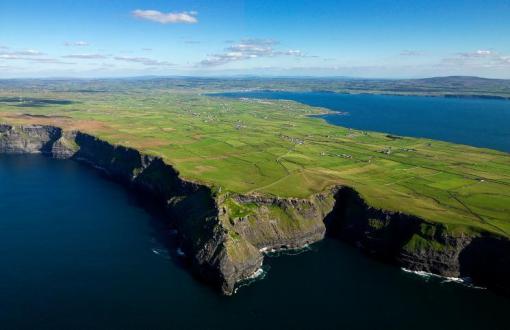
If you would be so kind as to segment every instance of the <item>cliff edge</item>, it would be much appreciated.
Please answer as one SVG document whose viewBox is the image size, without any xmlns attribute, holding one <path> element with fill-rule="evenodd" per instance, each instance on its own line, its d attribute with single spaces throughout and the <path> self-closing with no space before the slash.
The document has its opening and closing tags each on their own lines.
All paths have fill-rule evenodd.
<svg viewBox="0 0 510 330">
<path fill-rule="evenodd" d="M 165 209 L 168 219 L 177 228 L 184 253 L 189 260 L 194 272 L 225 294 L 232 294 L 237 283 L 253 276 L 262 265 L 265 251 L 300 248 L 323 239 L 327 235 L 352 243 L 371 255 L 401 267 L 433 273 L 444 276 L 470 278 L 475 284 L 489 287 L 502 292 L 510 293 L 510 239 L 492 233 L 471 231 L 455 231 L 444 225 L 402 213 L 393 212 L 372 208 L 350 187 L 336 186 L 305 199 L 287 198 L 250 194 L 246 195 L 224 192 L 220 188 L 180 178 L 179 172 L 160 158 L 142 154 L 135 149 L 114 145 L 83 132 L 68 132 L 53 126 L 22 126 L 0 125 L 0 153 L 41 153 L 58 159 L 70 159 L 89 164 L 132 189 L 150 196 Z"/>
</svg>

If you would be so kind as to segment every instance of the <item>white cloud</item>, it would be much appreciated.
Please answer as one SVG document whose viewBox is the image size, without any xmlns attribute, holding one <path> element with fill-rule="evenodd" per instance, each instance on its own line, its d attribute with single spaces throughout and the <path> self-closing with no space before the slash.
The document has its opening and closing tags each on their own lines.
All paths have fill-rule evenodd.
<svg viewBox="0 0 510 330">
<path fill-rule="evenodd" d="M 302 52 L 299 50 L 289 50 L 282 53 L 285 55 L 296 56 L 304 56 Z"/>
<path fill-rule="evenodd" d="M 474 58 L 489 57 L 496 54 L 493 51 L 489 50 L 476 50 L 478 51 L 470 52 L 466 52 L 458 53 L 459 56 L 467 58 Z"/>
<path fill-rule="evenodd" d="M 409 57 L 416 56 L 420 56 L 424 55 L 424 52 L 415 50 L 404 50 L 399 54 L 402 56 L 411 56 Z"/>
<path fill-rule="evenodd" d="M 65 44 L 63 45 L 68 46 L 79 46 L 77 47 L 89 46 L 90 44 L 88 42 L 84 41 L 67 41 L 63 43 Z"/>
<path fill-rule="evenodd" d="M 495 60 L 497 64 L 506 65 L 510 65 L 510 56 L 497 56 Z"/>
<path fill-rule="evenodd" d="M 7 51 L 8 47 L 2 47 L 0 51 L 0 60 L 17 60 L 34 61 L 32 62 L 48 60 L 48 61 L 51 59 L 45 59 L 39 57 L 46 54 L 39 51 L 33 49 L 29 49 L 17 51 Z"/>
<path fill-rule="evenodd" d="M 68 62 L 62 61 L 58 59 L 50 58 L 37 58 L 35 59 L 30 59 L 30 61 L 38 63 L 43 63 L 56 64 L 73 65 L 77 63 L 72 62 Z"/>
<path fill-rule="evenodd" d="M 132 15 L 137 18 L 157 22 L 163 24 L 176 24 L 180 23 L 185 24 L 193 24 L 198 23 L 197 17 L 198 13 L 194 11 L 176 12 L 163 13 L 159 11 L 155 10 L 143 10 L 137 9 L 132 12 Z"/>
<path fill-rule="evenodd" d="M 6 59 L 4 60 L 15 59 L 19 59 L 22 57 L 18 55 L 4 53 L 0 53 L 0 59 Z"/>
<path fill-rule="evenodd" d="M 203 66 L 216 66 L 226 64 L 232 62 L 256 58 L 283 56 L 306 57 L 300 50 L 291 50 L 281 51 L 274 48 L 278 43 L 277 41 L 269 39 L 244 39 L 237 43 L 230 41 L 227 42 L 233 44 L 226 48 L 223 53 L 214 54 L 208 55 L 210 56 L 199 63 Z"/>
<path fill-rule="evenodd" d="M 53 64 L 76 64 L 74 63 L 73 63 L 62 61 L 58 59 L 50 58 L 44 58 L 37 56 L 33 56 L 33 53 L 28 52 L 30 53 L 21 54 L 24 52 L 19 52 L 21 53 L 0 53 L 0 60 L 5 60 L 26 61 L 38 63 Z M 37 53 L 39 54 L 37 55 L 41 54 L 43 53 Z"/>
<path fill-rule="evenodd" d="M 53 64 L 76 64 L 74 63 L 67 62 L 59 59 L 46 57 L 41 57 L 47 54 L 37 50 L 33 49 L 29 49 L 13 51 L 8 51 L 6 46 L 6 48 L 1 48 L 4 50 L 0 50 L 0 60 L 19 61 L 24 61 L 36 63 Z"/>
<path fill-rule="evenodd" d="M 0 51 L 0 55 L 4 55 L 12 57 L 25 56 L 38 56 L 45 55 L 45 54 L 37 50 L 31 49 L 25 49 L 27 50 L 13 51 Z M 8 48 L 4 48 L 2 49 L 6 49 Z"/>
<path fill-rule="evenodd" d="M 233 52 L 237 52 L 242 53 L 247 55 L 262 56 L 267 56 L 273 54 L 273 48 L 277 43 L 276 41 L 267 39 L 246 39 L 238 43 L 231 46 L 227 48 L 228 51 Z"/>
<path fill-rule="evenodd" d="M 72 54 L 63 56 L 61 56 L 65 58 L 84 59 L 104 59 L 108 57 L 106 55 L 98 54 Z"/>
<path fill-rule="evenodd" d="M 18 54 L 30 56 L 36 56 L 43 55 L 45 54 L 37 50 L 32 49 L 28 49 L 26 50 L 25 50 L 17 52 Z"/>
<path fill-rule="evenodd" d="M 501 68 L 508 68 L 510 65 L 510 56 L 501 54 L 499 52 L 492 50 L 479 50 L 471 52 L 463 52 L 457 53 L 455 57 L 443 58 L 439 65 L 444 66 L 448 66 L 454 68 L 458 70 L 464 69 L 464 70 L 480 68 L 490 68 L 494 69 Z"/>
<path fill-rule="evenodd" d="M 161 61 L 144 57 L 132 57 L 118 56 L 113 58 L 116 59 L 114 60 L 129 62 L 138 63 L 149 66 L 170 66 L 173 64 L 172 63 L 165 61 Z"/>
</svg>

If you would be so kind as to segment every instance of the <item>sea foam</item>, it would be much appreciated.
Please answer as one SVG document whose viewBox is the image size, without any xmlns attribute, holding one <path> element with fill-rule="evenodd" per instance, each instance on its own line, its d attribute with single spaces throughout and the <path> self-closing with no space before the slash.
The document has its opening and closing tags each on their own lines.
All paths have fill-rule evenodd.
<svg viewBox="0 0 510 330">
<path fill-rule="evenodd" d="M 409 273 L 420 276 L 421 277 L 425 279 L 434 278 L 441 280 L 441 283 L 455 283 L 472 288 L 477 289 L 487 289 L 484 287 L 476 286 L 472 284 L 472 282 L 471 278 L 467 277 L 462 278 L 456 277 L 451 277 L 443 276 L 436 274 L 428 272 L 422 271 L 416 271 L 404 268 L 401 268 L 404 272 Z"/>
</svg>

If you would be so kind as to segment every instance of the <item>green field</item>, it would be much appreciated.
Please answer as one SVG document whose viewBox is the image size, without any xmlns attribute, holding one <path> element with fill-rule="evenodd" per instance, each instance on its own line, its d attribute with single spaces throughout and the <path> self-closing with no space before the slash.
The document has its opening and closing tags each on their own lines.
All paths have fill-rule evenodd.
<svg viewBox="0 0 510 330">
<path fill-rule="evenodd" d="M 431 221 L 444 223 L 453 231 L 489 231 L 510 237 L 510 154 L 489 150 L 423 139 L 391 136 L 379 133 L 358 131 L 330 125 L 312 116 L 326 113 L 325 109 L 314 108 L 288 101 L 236 100 L 204 96 L 195 91 L 185 92 L 181 89 L 170 89 L 169 88 L 130 88 L 106 91 L 57 90 L 37 88 L 27 90 L 3 89 L 0 93 L 0 122 L 15 124 L 49 124 L 90 133 L 115 144 L 136 148 L 145 153 L 160 156 L 168 163 L 174 165 L 183 178 L 208 184 L 220 188 L 222 193 L 258 194 L 302 198 L 336 185 L 346 185 L 355 188 L 369 204 L 375 207 L 412 214 Z"/>
</svg>

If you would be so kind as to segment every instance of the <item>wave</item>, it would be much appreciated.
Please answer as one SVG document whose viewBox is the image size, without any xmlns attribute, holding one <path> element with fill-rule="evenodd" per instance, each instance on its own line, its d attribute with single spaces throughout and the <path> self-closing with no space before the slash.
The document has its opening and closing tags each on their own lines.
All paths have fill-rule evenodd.
<svg viewBox="0 0 510 330">
<path fill-rule="evenodd" d="M 185 257 L 185 254 L 183 250 L 179 247 L 180 248 L 177 248 L 176 252 L 179 257 Z"/>
<path fill-rule="evenodd" d="M 292 248 L 280 248 L 266 247 L 259 249 L 260 252 L 270 257 L 276 257 L 284 255 L 287 255 L 292 256 L 301 254 L 309 251 L 313 251 L 314 249 L 308 244 L 307 244 L 300 247 Z"/>
<path fill-rule="evenodd" d="M 167 250 L 162 248 L 159 248 L 155 247 L 157 248 L 152 248 L 151 250 L 155 255 L 160 256 L 166 259 L 170 259 L 170 258 L 169 254 Z"/>
<path fill-rule="evenodd" d="M 248 286 L 258 281 L 263 280 L 266 276 L 268 272 L 269 268 L 269 266 L 264 265 L 256 270 L 255 272 L 237 284 L 235 289 L 234 290 L 234 294 L 237 293 L 240 288 Z"/>
<path fill-rule="evenodd" d="M 440 284 L 441 283 L 455 283 L 460 284 L 467 287 L 475 289 L 487 289 L 484 287 L 472 285 L 472 279 L 468 277 L 458 278 L 460 277 L 451 277 L 443 276 L 436 274 L 428 272 L 422 271 L 417 271 L 404 268 L 401 268 L 404 272 L 416 275 L 425 279 L 426 280 L 433 278 L 441 280 Z"/>
</svg>

